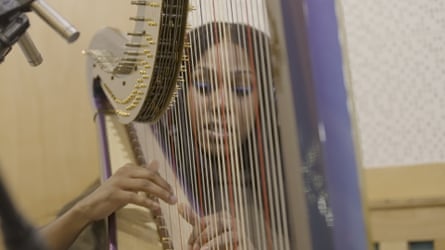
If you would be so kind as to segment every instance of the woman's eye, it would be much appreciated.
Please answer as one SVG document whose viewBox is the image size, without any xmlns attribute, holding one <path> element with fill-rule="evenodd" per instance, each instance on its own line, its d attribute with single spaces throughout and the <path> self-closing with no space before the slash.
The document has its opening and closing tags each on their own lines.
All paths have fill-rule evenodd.
<svg viewBox="0 0 445 250">
<path fill-rule="evenodd" d="M 211 84 L 204 82 L 195 82 L 194 85 L 195 89 L 197 89 L 200 93 L 205 95 L 209 94 L 212 90 L 211 88 Z"/>
<path fill-rule="evenodd" d="M 245 85 L 247 86 L 235 86 L 234 88 L 234 92 L 235 92 L 237 96 L 246 96 L 250 95 L 251 91 L 252 93 L 252 88 L 253 87 Z"/>
</svg>

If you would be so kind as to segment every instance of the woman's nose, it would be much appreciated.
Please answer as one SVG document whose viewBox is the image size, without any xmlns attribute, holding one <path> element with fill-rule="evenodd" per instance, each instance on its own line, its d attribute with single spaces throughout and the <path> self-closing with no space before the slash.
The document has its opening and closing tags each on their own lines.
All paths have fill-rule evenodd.
<svg viewBox="0 0 445 250">
<path fill-rule="evenodd" d="M 222 86 L 214 91 L 214 93 L 211 98 L 212 98 L 212 106 L 214 110 L 220 110 L 220 112 L 225 112 L 227 111 L 227 107 L 230 106 L 230 96 L 227 87 Z"/>
</svg>

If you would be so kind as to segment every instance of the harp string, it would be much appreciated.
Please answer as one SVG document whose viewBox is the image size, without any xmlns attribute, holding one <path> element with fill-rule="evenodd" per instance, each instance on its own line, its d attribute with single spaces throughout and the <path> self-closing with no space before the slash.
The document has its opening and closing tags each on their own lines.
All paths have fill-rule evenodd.
<svg viewBox="0 0 445 250">
<path fill-rule="evenodd" d="M 225 163 L 226 175 L 227 190 L 229 197 L 227 206 L 229 209 L 231 216 L 241 219 L 240 207 L 236 201 L 239 201 L 239 177 L 238 173 L 239 167 L 237 146 L 236 148 L 235 144 L 239 140 L 230 136 L 224 142 Z M 225 134 L 232 134 L 234 129 L 237 125 L 235 123 L 234 116 L 229 113 L 233 112 L 235 103 L 233 99 L 232 87 L 231 85 L 233 80 L 231 74 L 226 67 L 231 63 L 227 57 L 228 56 L 221 56 L 227 61 L 218 60 L 221 64 L 222 79 L 218 79 L 218 82 L 222 82 L 223 92 L 226 95 L 223 95 L 222 101 L 224 109 L 221 113 L 221 119 L 222 129 Z M 227 37 L 229 33 L 226 26 L 220 24 L 220 36 Z M 220 53 L 228 50 L 228 47 L 221 47 L 222 51 Z M 232 245 L 232 239 L 228 238 L 230 245 Z M 239 135 L 235 133 L 235 137 Z M 241 229 L 240 232 L 244 232 Z"/>
<path fill-rule="evenodd" d="M 177 146 L 173 148 L 178 148 L 177 153 L 179 157 L 178 165 L 175 172 L 179 174 L 178 178 L 180 181 L 179 185 L 177 185 L 177 191 L 185 185 L 182 184 L 185 180 L 186 173 L 184 168 L 179 168 L 178 172 L 178 166 L 185 166 L 189 168 L 192 163 L 188 163 L 186 160 L 186 150 L 188 142 L 184 138 L 183 136 L 174 136 L 173 138 L 178 140 L 173 141 L 172 144 Z M 182 118 L 179 110 L 176 107 L 173 111 L 173 124 L 177 124 L 179 126 L 173 126 L 175 130 L 174 133 L 177 134 L 182 135 L 185 125 L 186 120 Z M 188 236 L 183 234 L 181 229 L 180 231 L 181 242 L 185 242 Z M 182 223 L 187 223 L 180 220 L 178 216 L 178 223 L 180 229 L 183 227 Z M 180 200 L 179 203 L 183 203 L 188 204 L 187 200 Z M 182 147 L 178 147 L 179 144 Z M 173 211 L 176 212 L 178 211 Z M 188 219 L 190 218 L 185 218 Z M 187 190 L 186 191 L 187 194 Z"/>
<path fill-rule="evenodd" d="M 224 65 L 221 61 L 221 48 L 217 47 L 214 53 L 210 53 L 212 48 L 222 41 L 223 37 L 221 23 L 213 23 L 210 28 L 210 39 L 207 40 L 207 49 L 204 54 L 208 53 L 207 58 L 201 53 L 197 56 L 201 56 L 201 63 L 204 59 L 209 62 L 206 66 L 211 78 L 205 80 L 210 82 L 211 90 L 209 94 L 211 99 L 210 103 L 205 103 L 210 106 L 204 108 L 207 109 L 204 114 L 206 126 L 210 126 L 214 133 L 219 135 L 215 138 L 210 138 L 210 136 L 206 136 L 208 143 L 216 143 L 216 158 L 214 161 L 212 156 L 208 157 L 209 163 L 206 167 L 210 172 L 211 180 L 215 180 L 217 185 L 210 183 L 209 189 L 212 193 L 211 201 L 215 201 L 210 208 L 210 215 L 215 214 L 222 211 L 226 212 L 233 213 L 232 192 L 232 186 L 227 177 L 227 173 L 231 173 L 226 163 L 229 163 L 227 151 L 227 137 L 220 138 L 220 133 L 228 133 L 225 129 L 227 125 L 226 120 L 227 102 L 224 90 L 221 92 L 221 88 L 220 83 L 224 89 L 223 81 L 224 75 L 220 74 L 224 71 Z M 213 0 L 211 5 L 208 10 L 214 21 L 216 18 L 215 0 Z M 216 228 L 218 225 L 217 217 L 212 217 L 212 223 Z M 216 238 L 216 241 L 219 246 L 220 241 L 227 241 L 227 238 Z M 214 177 L 216 173 L 216 178 Z"/>
<path fill-rule="evenodd" d="M 148 135 L 149 130 L 155 134 L 154 140 L 142 139 L 147 144 L 162 142 L 167 162 L 162 162 L 162 169 L 173 168 L 179 183 L 173 187 L 178 191 L 184 189 L 190 201 L 181 200 L 177 202 L 189 204 L 198 216 L 184 219 L 194 225 L 200 225 L 199 218 L 225 211 L 237 219 L 236 224 L 238 235 L 242 245 L 248 245 L 250 238 L 254 238 L 257 249 L 288 249 L 287 241 L 281 241 L 277 234 L 288 238 L 287 231 L 283 184 L 278 181 L 282 179 L 280 150 L 276 109 L 269 48 L 267 37 L 258 35 L 254 28 L 241 25 L 232 26 L 220 21 L 220 11 L 230 10 L 230 20 L 245 20 L 249 23 L 267 22 L 264 4 L 256 0 L 248 4 L 246 0 L 242 9 L 234 0 L 224 0 L 224 10 L 216 9 L 218 0 L 212 0 L 212 4 L 203 5 L 201 0 L 196 6 L 200 13 L 211 13 L 213 22 L 207 27 L 196 32 L 191 31 L 188 36 L 192 47 L 184 75 L 185 82 L 178 94 L 176 103 L 157 123 L 146 127 Z M 210 89 L 204 105 L 199 105 L 198 100 L 190 98 L 190 92 L 206 91 L 198 88 L 197 84 L 208 84 Z M 235 55 L 241 69 L 234 76 L 229 51 L 235 47 L 239 48 Z M 201 131 L 206 128 L 201 126 L 212 126 L 213 133 L 221 133 L 225 135 L 220 139 L 212 140 Z M 172 206 L 163 216 L 173 218 L 177 208 Z M 211 70 L 198 67 L 203 60 L 214 66 Z M 202 15 L 191 13 L 190 18 L 195 19 L 196 23 L 202 22 Z M 225 238 L 216 238 L 218 244 L 221 240 L 232 244 L 232 238 L 225 234 Z M 182 228 L 184 221 L 171 221 L 170 229 L 177 225 Z M 212 54 L 207 53 L 218 44 L 222 45 Z M 248 132 L 246 139 L 241 133 L 243 125 Z M 180 234 L 181 242 L 187 241 L 188 235 Z M 218 225 L 217 217 L 212 217 L 211 224 Z M 239 99 L 249 99 L 254 100 L 240 104 Z M 201 36 L 206 37 L 206 42 L 199 42 Z M 235 116 L 236 112 L 243 112 L 244 116 Z M 237 39 L 239 44 L 230 42 Z M 147 155 L 155 155 L 153 150 Z M 254 221 L 255 227 L 249 224 Z"/>
<path fill-rule="evenodd" d="M 263 233 L 264 226 L 263 207 L 262 201 L 258 186 L 260 187 L 261 179 L 256 168 L 258 165 L 259 154 L 257 146 L 257 137 L 253 136 L 248 138 L 249 148 L 249 154 L 250 170 L 253 182 L 252 186 L 255 187 L 252 191 L 253 195 L 255 198 L 255 207 L 259 209 L 254 210 L 256 214 L 255 218 L 259 226 L 257 227 L 256 236 L 258 240 L 258 245 L 260 248 L 264 248 L 264 237 L 262 237 Z M 250 41 L 248 39 L 249 33 L 244 29 L 239 28 L 240 36 L 244 44 L 243 47 L 249 51 L 245 54 L 246 61 L 253 70 L 249 76 L 254 89 L 258 92 L 260 86 L 259 86 L 255 76 L 257 70 L 251 56 L 249 52 L 252 52 L 251 45 Z M 251 103 L 249 106 L 245 106 L 246 112 L 249 115 L 246 117 L 248 126 L 253 129 L 252 133 L 254 133 L 255 128 L 259 128 L 259 124 L 256 123 L 255 116 L 255 108 Z M 248 19 L 249 17 L 247 10 L 247 8 L 245 13 L 240 13 L 240 15 L 245 15 Z"/>
<path fill-rule="evenodd" d="M 267 121 L 271 120 L 265 107 L 268 102 L 266 94 L 268 89 L 266 88 L 273 82 L 267 82 L 263 76 L 261 76 L 261 72 L 267 72 L 267 69 L 263 67 L 262 62 L 264 62 L 265 54 L 258 47 L 262 48 L 266 47 L 261 45 L 258 37 L 254 36 L 252 32 L 247 32 L 247 38 L 250 44 L 254 45 L 248 47 L 249 51 L 250 61 L 252 65 L 255 61 L 255 76 L 254 81 L 255 85 L 259 86 L 258 90 L 259 104 L 257 107 L 253 107 L 256 113 L 255 119 L 257 130 L 258 141 L 257 148 L 258 155 L 260 160 L 259 165 L 261 174 L 261 189 L 264 211 L 265 236 L 266 242 L 265 242 L 268 249 L 272 249 L 273 241 L 271 232 L 271 228 L 275 224 L 272 216 L 273 204 L 269 203 L 271 195 L 270 187 L 271 189 L 270 181 L 273 177 L 273 171 L 270 171 L 274 164 L 269 161 L 270 152 L 269 149 L 270 148 L 267 142 L 271 142 L 270 138 L 267 133 L 268 126 Z M 258 6 L 251 12 L 253 13 L 258 12 Z M 246 8 L 247 16 L 249 16 L 249 8 Z M 256 15 L 252 14 L 252 19 L 254 19 Z M 258 20 L 253 20 L 254 22 Z"/>
<path fill-rule="evenodd" d="M 202 214 L 202 210 L 200 208 L 205 208 L 204 203 L 204 198 L 202 194 L 203 186 L 202 179 L 199 177 L 202 175 L 202 171 L 201 166 L 207 164 L 203 160 L 199 153 L 198 148 L 198 142 L 204 140 L 198 132 L 196 126 L 191 125 L 192 147 L 197 150 L 193 150 L 193 154 L 196 160 L 195 165 L 189 167 L 194 173 L 192 181 L 193 188 L 192 193 L 196 194 L 194 206 L 195 210 Z M 187 65 L 188 70 L 186 74 L 190 74 L 185 78 L 189 81 L 185 83 L 185 90 L 189 91 L 188 89 L 191 84 L 194 84 L 195 77 L 192 72 L 192 67 L 197 64 L 198 59 L 197 54 L 189 52 L 190 61 L 191 63 Z M 193 41 L 197 40 L 196 34 L 192 33 L 189 37 L 190 46 L 194 46 L 196 51 L 201 52 L 201 46 L 199 43 L 195 44 L 192 44 Z M 186 103 L 188 110 L 191 110 L 192 103 L 189 103 L 186 95 L 184 93 L 184 102 Z M 198 22 L 198 15 L 192 15 L 192 22 Z M 199 4 L 197 7 L 198 11 L 203 7 Z M 201 81 L 203 79 L 195 79 Z M 193 138 L 197 138 L 194 141 Z M 202 107 L 197 108 L 201 109 Z"/>
<path fill-rule="evenodd" d="M 253 133 L 255 134 L 252 141 L 253 157 L 255 161 L 255 167 L 256 169 L 252 168 L 257 176 L 257 188 L 255 191 L 261 210 L 259 217 L 261 225 L 261 231 L 259 232 L 259 236 L 262 240 L 261 245 L 264 249 L 267 245 L 269 250 L 271 249 L 270 242 L 270 235 L 268 229 L 270 227 L 269 216 L 269 205 L 267 202 L 267 197 L 268 195 L 266 191 L 267 187 L 265 171 L 264 152 L 265 146 L 264 148 L 263 141 L 264 135 L 262 134 L 263 128 L 261 108 L 262 99 L 261 96 L 263 87 L 258 76 L 258 65 L 255 60 L 254 49 L 252 45 L 254 41 L 251 30 L 247 30 L 245 37 L 247 43 L 248 57 L 248 61 L 250 65 L 254 70 L 252 77 L 252 83 L 257 91 L 258 105 L 252 106 L 250 107 L 251 113 L 251 118 L 254 123 L 254 129 Z M 246 8 L 246 14 L 249 18 L 249 13 Z"/>
<path fill-rule="evenodd" d="M 246 215 L 248 215 L 248 210 L 247 206 L 248 202 L 247 198 L 248 196 L 247 189 L 246 174 L 243 170 L 247 166 L 243 166 L 246 161 L 246 157 L 242 151 L 242 147 L 239 146 L 236 152 L 240 155 L 236 155 L 237 162 L 234 166 L 238 175 L 238 179 L 236 180 L 239 197 L 238 202 L 240 210 L 236 213 L 239 220 L 237 220 L 237 228 L 240 228 L 240 231 L 238 232 L 239 236 L 242 240 L 240 245 L 247 245 L 248 237 L 251 233 L 250 227 L 248 227 Z M 249 83 L 249 75 L 252 73 L 248 70 L 244 76 L 244 72 L 241 77 L 242 89 L 249 89 L 252 87 Z M 247 115 L 244 122 L 247 124 L 247 127 L 251 127 L 252 120 L 248 111 L 252 109 L 246 105 L 243 107 L 239 107 L 244 109 L 244 111 Z M 230 7 L 233 19 L 240 19 L 237 15 L 236 9 L 233 5 L 232 1 L 230 1 Z M 242 69 L 249 69 L 249 66 L 245 62 L 249 61 L 247 59 L 246 54 L 242 54 L 238 56 L 243 58 L 243 62 Z M 236 29 L 237 37 L 240 37 L 242 42 L 244 40 L 242 36 L 244 33 L 239 26 Z M 236 142 L 238 145 L 242 145 L 243 142 L 240 133 L 237 134 Z M 234 126 L 238 126 L 237 122 L 241 121 L 234 121 Z M 238 82 L 234 82 L 236 88 L 238 88 Z M 235 103 L 233 100 L 230 102 Z M 245 48 L 247 46 L 241 46 Z M 245 77 L 248 80 L 244 80 Z M 237 80 L 235 76 L 235 81 Z"/>
<path fill-rule="evenodd" d="M 267 98 L 266 107 L 267 108 L 265 114 L 270 117 L 265 119 L 270 122 L 269 137 L 271 142 L 272 150 L 269 155 L 271 156 L 273 160 L 271 165 L 273 177 L 272 179 L 274 191 L 273 197 L 274 197 L 275 210 L 272 214 L 276 215 L 277 225 L 272 228 L 277 228 L 277 235 L 283 235 L 283 239 L 287 239 L 289 236 L 286 221 L 287 223 L 287 217 L 285 209 L 286 208 L 284 194 L 285 194 L 283 186 L 278 180 L 283 180 L 279 141 L 278 126 L 275 117 L 277 117 L 277 110 L 275 100 L 275 89 L 273 84 L 266 84 L 267 89 L 266 93 Z M 263 78 L 267 82 L 273 83 L 271 64 L 267 68 L 263 60 L 263 70 L 260 72 L 268 72 L 267 74 L 263 74 Z M 286 240 L 280 240 L 275 237 L 273 242 L 277 242 L 279 246 L 274 245 L 279 249 L 286 249 L 290 248 Z M 270 50 L 269 46 L 263 46 L 266 50 L 264 55 L 266 62 L 272 62 L 270 55 Z M 267 41 L 261 40 L 260 43 L 264 44 Z"/>
<path fill-rule="evenodd" d="M 248 196 L 247 189 L 246 174 L 244 170 L 245 166 L 243 166 L 246 161 L 246 156 L 243 154 L 241 146 L 239 146 L 236 152 L 240 155 L 235 155 L 237 162 L 234 166 L 237 168 L 238 179 L 236 180 L 239 195 L 238 196 L 239 211 L 237 213 L 238 220 L 237 221 L 237 228 L 240 228 L 239 234 L 239 238 L 242 239 L 241 245 L 245 246 L 248 245 L 248 238 L 251 233 L 250 227 L 246 226 L 248 224 L 248 220 L 246 216 L 249 212 L 247 206 L 248 202 L 247 198 Z M 249 69 L 246 75 L 241 76 L 242 88 L 247 89 L 251 88 L 250 84 L 242 79 L 246 78 L 248 79 L 251 73 Z M 246 109 L 251 110 L 247 106 L 243 107 L 239 107 L 245 109 L 244 111 L 247 115 L 244 122 L 246 123 L 248 127 L 251 127 L 252 119 L 248 119 L 249 115 Z M 240 145 L 244 144 L 243 143 L 240 133 L 237 134 L 236 143 Z M 238 37 L 242 37 L 241 27 L 237 27 L 236 32 Z M 230 2 L 233 15 L 235 14 L 232 2 Z M 248 61 L 247 60 L 246 55 L 240 55 L 240 57 L 244 57 L 244 62 Z M 237 123 L 241 121 L 234 121 L 235 125 L 233 126 L 238 126 Z M 249 67 L 243 63 L 245 65 L 241 66 L 245 69 Z M 237 89 L 238 87 L 238 83 L 235 83 Z"/>
<path fill-rule="evenodd" d="M 167 158 L 171 164 L 171 169 L 172 167 L 174 171 L 175 170 L 178 163 L 178 160 L 173 142 L 172 143 L 173 137 L 171 135 L 175 133 L 175 129 L 172 125 L 171 116 L 172 116 L 172 112 L 167 112 L 166 115 L 161 118 L 163 123 L 167 124 L 167 125 L 169 129 L 167 131 L 170 133 L 165 133 L 164 136 L 163 140 L 167 143 L 166 147 L 168 147 L 167 155 L 168 157 Z M 173 207 L 168 207 L 168 213 L 163 216 L 168 216 L 168 220 L 170 223 L 170 228 L 174 228 L 175 221 L 172 220 L 172 213 L 175 213 L 172 210 Z M 174 185 L 174 186 L 176 190 L 174 191 L 177 191 L 177 185 Z M 163 169 L 167 171 L 166 165 Z M 166 176 L 167 172 L 163 175 Z M 179 231 L 179 232 L 181 236 L 181 231 Z"/>
<path fill-rule="evenodd" d="M 223 190 L 223 207 L 230 207 L 230 211 L 233 213 L 242 214 L 241 212 L 237 212 L 233 204 L 235 199 L 233 195 L 232 184 L 241 182 L 232 181 L 233 177 L 231 175 L 232 172 L 236 173 L 239 169 L 234 169 L 234 167 L 239 167 L 234 157 L 238 158 L 233 146 L 233 139 L 229 137 L 229 142 L 225 141 L 223 145 L 217 144 L 216 146 L 218 152 L 225 151 L 225 157 L 218 154 L 217 156 L 217 160 L 220 189 Z M 263 197 L 258 193 L 257 195 L 267 215 L 268 214 L 267 193 L 265 190 L 264 164 L 263 157 L 257 156 L 262 153 L 262 148 L 261 144 L 262 140 L 261 127 L 259 120 L 252 119 L 258 116 L 258 110 L 254 113 L 249 110 L 256 110 L 252 107 L 247 107 L 249 115 L 248 115 L 246 123 L 249 124 L 255 122 L 255 126 L 257 129 L 257 134 L 259 137 L 260 146 L 256 148 L 257 143 L 254 139 L 250 146 L 251 150 L 254 155 L 249 157 L 255 159 L 257 162 L 259 158 L 263 170 L 257 183 L 261 183 Z M 215 43 L 214 39 L 218 40 L 221 37 L 226 36 L 228 32 L 224 28 L 220 28 L 222 24 L 214 24 L 214 29 L 210 29 L 210 38 L 207 47 L 211 47 Z M 233 104 L 232 95 L 228 94 L 221 96 L 217 95 L 212 97 L 212 102 L 228 102 L 228 104 L 222 104 L 224 105 L 228 105 L 230 110 L 234 109 Z M 217 115 L 219 122 L 219 127 L 222 124 L 226 124 L 225 117 L 226 113 L 217 108 Z M 214 76 L 211 78 L 214 82 L 212 86 L 218 86 L 218 82 L 222 82 L 225 83 L 230 76 L 224 75 L 222 77 L 222 81 Z M 225 63 L 221 63 L 218 58 L 213 58 L 214 64 L 219 64 L 218 68 L 221 68 L 221 72 L 226 72 L 225 67 Z M 252 41 L 250 41 L 245 48 L 250 48 L 249 51 L 252 55 Z M 231 93 L 228 85 L 224 85 L 225 93 Z M 239 189 L 239 194 L 243 192 L 241 185 L 238 185 Z M 234 127 L 234 120 L 228 122 Z M 250 66 L 254 64 L 250 56 Z M 227 133 L 227 128 L 221 129 Z M 235 154 L 229 153 L 229 151 L 235 151 Z M 205 113 L 207 107 L 203 107 Z M 238 137 L 236 141 L 240 141 Z M 219 148 L 224 146 L 224 149 Z M 246 230 L 240 230 L 243 232 Z M 234 176 L 239 179 L 239 177 Z"/>
<path fill-rule="evenodd" d="M 212 85 L 215 86 L 215 95 L 211 96 L 215 99 L 211 102 L 217 104 L 211 109 L 216 109 L 218 118 L 218 127 L 217 132 L 221 131 L 225 135 L 229 134 L 228 126 L 232 126 L 231 116 L 230 113 L 234 112 L 230 100 L 231 96 L 229 90 L 228 74 L 225 59 L 227 59 L 224 54 L 227 49 L 226 47 L 222 47 L 221 43 L 226 38 L 225 27 L 220 23 L 214 23 L 213 26 L 215 39 L 221 46 L 216 50 L 216 54 L 213 59 L 214 60 L 213 65 L 216 65 L 216 70 Z M 223 211 L 227 210 L 231 216 L 236 217 L 236 212 L 234 202 L 234 194 L 232 176 L 231 159 L 232 157 L 230 148 L 231 146 L 231 137 L 224 136 L 222 139 L 222 145 L 217 144 L 220 148 L 218 156 L 219 160 L 218 162 L 220 166 L 218 168 L 220 177 L 219 184 L 219 189 L 224 191 L 224 199 L 222 202 Z M 213 5 L 213 13 L 216 18 L 216 11 Z M 222 240 L 227 240 L 231 243 L 231 238 Z M 215 213 L 217 212 L 215 208 Z"/>
<path fill-rule="evenodd" d="M 205 211 L 213 212 L 211 210 L 214 205 L 215 195 L 212 188 L 214 180 L 213 178 L 202 178 L 202 176 L 211 176 L 211 172 L 209 170 L 209 166 L 211 166 L 210 159 L 202 155 L 201 152 L 200 143 L 205 143 L 209 146 L 209 142 L 208 138 L 204 138 L 197 130 L 204 129 L 196 126 L 192 126 L 193 132 L 193 142 L 195 155 L 198 160 L 195 166 L 189 166 L 193 169 L 196 169 L 195 185 L 197 188 L 195 192 L 199 197 L 198 203 L 194 205 L 200 216 L 206 213 Z M 188 71 L 192 73 L 189 78 L 191 81 L 186 83 L 186 88 L 193 88 L 196 80 L 202 83 L 208 79 L 205 79 L 203 74 L 196 76 L 194 72 L 197 64 L 200 60 L 200 56 L 204 51 L 200 42 L 193 44 L 192 41 L 199 41 L 199 37 L 203 34 L 193 33 L 192 32 L 191 43 L 192 48 L 195 47 L 194 51 L 197 51 L 191 55 L 192 65 L 191 64 Z M 189 103 L 189 111 L 193 108 L 197 109 L 195 112 L 199 114 L 207 113 L 207 106 L 197 105 L 194 103 Z M 205 119 L 204 123 L 208 124 L 207 117 L 198 116 L 198 124 L 203 124 L 203 119 Z M 199 10 L 208 12 L 208 9 L 204 9 L 200 2 L 198 9 Z M 200 223 L 198 218 L 196 218 L 195 225 Z M 205 197 L 204 190 L 208 190 L 208 193 Z M 207 33 L 206 36 L 208 37 L 211 35 Z M 191 90 L 187 90 L 189 95 Z M 194 18 L 199 19 L 198 15 Z M 199 20 L 194 21 L 199 23 Z M 198 228 L 199 231 L 202 228 Z"/>
<path fill-rule="evenodd" d="M 263 57 L 260 51 L 255 51 L 255 47 L 257 42 L 251 27 L 248 26 L 244 32 L 244 38 L 247 44 L 245 47 L 247 50 L 247 61 L 253 69 L 252 76 L 252 83 L 257 91 L 256 93 L 257 105 L 252 105 L 248 108 L 251 114 L 249 119 L 252 123 L 253 134 L 251 144 L 252 142 L 252 157 L 255 163 L 251 167 L 252 171 L 256 176 L 256 187 L 253 191 L 258 201 L 258 215 L 257 215 L 259 227 L 256 238 L 260 239 L 259 244 L 260 248 L 266 249 L 267 242 L 269 242 L 269 238 L 265 231 L 268 224 L 267 216 L 268 206 L 263 194 L 265 185 L 264 180 L 264 172 L 260 171 L 264 168 L 263 158 L 264 160 L 264 149 L 262 139 L 264 136 L 259 132 L 263 130 L 263 125 L 259 119 L 262 115 L 259 111 L 262 105 L 261 98 L 260 98 L 264 83 L 258 76 L 260 70 L 261 70 L 259 61 Z M 250 1 L 250 8 L 247 1 L 245 4 L 245 14 L 248 23 L 255 23 L 255 17 L 260 18 L 255 15 L 256 12 L 254 8 L 256 1 Z"/>
<path fill-rule="evenodd" d="M 251 231 L 249 227 L 246 227 L 247 218 L 245 216 L 248 212 L 246 204 L 248 204 L 247 196 L 248 197 L 247 191 L 245 186 L 246 176 L 245 171 L 241 171 L 237 171 L 239 177 L 237 181 L 238 185 L 238 191 L 243 198 L 238 199 L 240 208 L 240 210 L 237 214 L 239 219 L 237 227 L 241 229 L 239 233 L 242 240 L 241 244 L 246 245 L 247 243 L 247 238 Z M 249 69 L 247 72 L 247 75 L 242 75 L 241 84 L 242 82 L 241 88 L 247 89 L 251 88 L 250 84 L 246 82 L 243 78 L 247 78 L 247 81 L 251 73 L 249 67 L 250 66 L 244 62 L 247 62 L 247 54 L 238 55 L 242 58 L 243 63 L 241 69 Z M 250 105 L 243 105 L 243 107 L 240 107 L 247 115 L 242 122 L 246 123 L 248 128 L 253 126 L 251 124 L 253 120 L 250 117 L 249 110 L 251 110 Z M 246 155 L 242 152 L 242 148 L 238 146 L 239 158 L 238 156 L 239 162 L 237 165 L 238 170 L 241 168 L 246 168 L 242 166 L 246 161 Z M 241 27 L 236 27 L 235 33 L 237 37 L 241 38 L 241 43 L 245 43 L 243 36 L 244 33 Z M 242 145 L 242 139 L 238 133 L 237 135 L 236 142 L 238 145 Z M 236 12 L 232 12 L 233 18 L 239 18 L 235 16 Z M 235 83 L 235 87 L 237 88 L 238 83 Z M 232 7 L 230 8 L 234 11 L 232 2 Z M 246 47 L 244 44 L 242 47 Z M 240 122 L 239 120 L 234 122 Z M 239 126 L 236 123 L 235 126 Z"/>
<path fill-rule="evenodd" d="M 241 240 L 241 245 L 245 245 L 247 244 L 246 240 L 249 233 L 247 228 L 245 227 L 246 223 L 246 206 L 242 204 L 247 204 L 246 195 L 246 191 L 244 187 L 245 179 L 245 175 L 243 170 L 242 172 L 242 166 L 244 161 L 241 147 L 238 145 L 242 145 L 242 141 L 240 133 L 235 133 L 236 137 L 232 141 L 232 155 L 234 161 L 231 163 L 232 171 L 236 180 L 233 182 L 236 183 L 235 188 L 236 194 L 235 199 L 236 205 L 236 210 L 234 215 L 237 219 L 237 226 L 240 230 L 237 232 L 238 236 Z M 232 76 L 228 76 L 230 83 L 226 85 L 227 91 L 232 93 L 229 97 L 230 97 L 229 103 L 231 104 L 231 109 L 233 110 L 236 104 L 236 100 L 233 99 L 234 96 L 232 92 L 238 88 L 237 76 Z M 231 124 L 231 129 L 236 130 L 233 128 L 239 127 L 239 121 L 235 120 L 235 116 L 231 116 L 232 119 Z M 227 8 L 233 10 L 233 3 L 229 0 Z M 241 80 L 242 84 L 241 87 L 245 89 L 250 86 L 246 86 L 245 81 Z M 238 27 L 236 31 L 239 38 L 240 36 L 239 29 Z M 242 65 L 241 69 L 247 69 L 246 65 Z M 242 58 L 243 55 L 235 55 L 238 57 Z M 230 31 L 226 31 L 226 35 L 230 33 Z M 243 74 L 241 77 L 242 78 L 246 77 Z M 234 87 L 229 85 L 234 83 Z M 235 12 L 232 11 L 232 17 Z M 229 26 L 223 26 L 227 29 Z M 230 79 L 232 77 L 235 79 Z"/>
<path fill-rule="evenodd" d="M 252 137 L 250 136 L 247 140 L 246 144 L 248 147 L 248 152 L 245 156 L 241 149 L 240 156 L 241 162 L 244 163 L 249 162 L 252 166 L 253 160 L 252 155 L 256 153 L 256 151 L 253 147 L 253 145 L 250 141 Z M 247 114 L 244 121 L 247 125 L 250 128 L 254 127 L 254 122 L 252 110 L 252 104 L 250 103 L 240 108 Z M 252 213 L 252 209 L 251 211 L 246 210 L 248 209 L 247 204 L 249 204 L 248 195 L 253 195 L 255 207 L 258 207 L 258 204 L 255 193 L 252 189 L 252 194 L 248 194 L 247 187 L 240 191 L 243 193 L 244 211 L 245 214 Z M 246 30 L 242 29 L 240 25 L 236 29 L 237 35 L 240 39 L 242 43 L 242 48 L 247 48 L 246 41 Z M 245 218 L 246 221 L 241 221 L 243 230 L 242 236 L 246 239 L 242 243 L 247 244 L 248 235 L 252 234 L 250 227 L 246 227 L 248 218 Z M 261 217 L 258 213 L 258 210 L 254 209 L 253 212 L 255 215 L 255 220 L 259 222 L 261 221 Z M 241 171 L 241 180 L 246 180 L 248 172 L 245 171 Z M 248 62 L 249 57 L 246 52 L 243 56 L 244 58 L 244 62 Z M 254 72 L 250 72 L 247 76 L 247 82 L 251 83 L 251 74 Z M 243 66 L 248 69 L 250 67 L 249 63 Z M 240 17 L 234 16 L 235 20 Z M 237 13 L 235 9 L 233 13 Z M 260 226 L 255 228 L 260 229 Z M 248 167 L 252 170 L 254 168 Z M 253 88 L 257 88 L 254 85 Z M 251 173 L 252 179 L 253 175 Z M 258 239 L 261 238 L 257 236 Z M 244 15 L 244 13 L 241 14 Z"/>
</svg>

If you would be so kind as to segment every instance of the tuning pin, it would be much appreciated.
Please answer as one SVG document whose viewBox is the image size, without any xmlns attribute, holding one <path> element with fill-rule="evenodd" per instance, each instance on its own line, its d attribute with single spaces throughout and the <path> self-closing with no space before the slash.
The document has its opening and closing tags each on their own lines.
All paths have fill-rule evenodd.
<svg viewBox="0 0 445 250">
<path fill-rule="evenodd" d="M 195 11 L 196 10 L 196 6 L 192 5 L 189 5 L 188 7 L 188 11 Z"/>
<path fill-rule="evenodd" d="M 149 58 L 152 58 L 153 56 L 152 51 L 148 50 L 144 50 L 144 54 Z"/>
<path fill-rule="evenodd" d="M 125 108 L 127 109 L 125 110 L 130 111 L 136 108 L 138 106 L 134 103 L 133 103 Z"/>
<path fill-rule="evenodd" d="M 158 24 L 153 20 L 149 20 L 148 22 L 147 20 L 147 25 L 150 26 L 155 27 L 153 26 L 158 26 Z"/>
<path fill-rule="evenodd" d="M 169 104 L 169 108 L 173 108 L 176 103 L 176 97 L 178 96 L 174 95 L 176 96 L 173 96 Z"/>
<path fill-rule="evenodd" d="M 144 83 L 144 81 L 141 82 L 136 85 L 135 87 L 139 89 L 142 88 L 143 89 L 148 87 L 148 85 Z M 138 79 L 138 81 L 139 82 L 139 80 L 143 80 L 142 79 Z"/>
<path fill-rule="evenodd" d="M 161 6 L 158 2 L 151 2 L 147 5 L 151 7 L 157 8 Z"/>
<path fill-rule="evenodd" d="M 140 63 L 140 67 L 141 65 L 144 69 L 148 69 L 152 67 L 150 63 L 146 61 L 142 60 Z"/>
<path fill-rule="evenodd" d="M 129 117 L 130 115 L 130 113 L 122 111 L 123 110 L 115 110 L 115 113 L 119 116 L 125 117 Z"/>
<path fill-rule="evenodd" d="M 151 45 L 154 45 L 155 43 L 155 42 L 152 35 L 146 35 L 146 38 L 145 38 L 147 42 Z"/>
<path fill-rule="evenodd" d="M 191 48 L 191 43 L 189 42 L 184 42 L 183 46 L 185 47 L 183 48 Z"/>
</svg>

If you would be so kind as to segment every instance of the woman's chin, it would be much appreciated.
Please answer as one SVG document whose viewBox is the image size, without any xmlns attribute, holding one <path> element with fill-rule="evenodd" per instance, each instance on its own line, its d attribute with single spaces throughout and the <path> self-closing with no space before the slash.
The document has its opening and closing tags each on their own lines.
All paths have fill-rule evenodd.
<svg viewBox="0 0 445 250">
<path fill-rule="evenodd" d="M 215 156 L 219 156 L 230 155 L 234 154 L 238 148 L 238 144 L 235 139 L 234 136 L 232 137 L 226 135 L 224 136 L 212 136 L 206 137 L 209 139 L 204 144 L 205 151 Z"/>
</svg>

